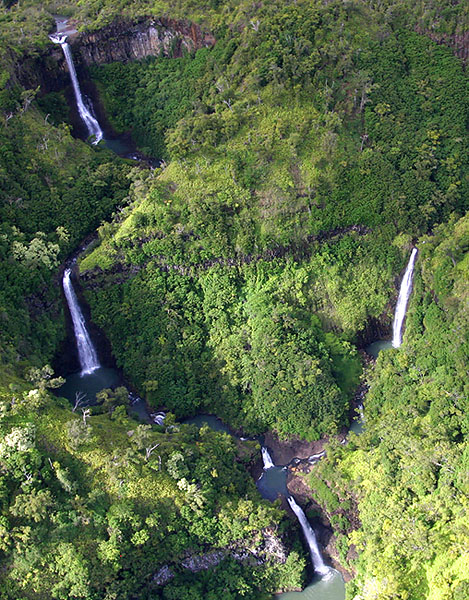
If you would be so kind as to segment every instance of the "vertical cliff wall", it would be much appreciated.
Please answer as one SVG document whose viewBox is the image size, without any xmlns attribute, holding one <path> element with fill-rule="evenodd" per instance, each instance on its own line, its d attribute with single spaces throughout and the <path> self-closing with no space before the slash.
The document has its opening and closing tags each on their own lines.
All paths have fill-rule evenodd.
<svg viewBox="0 0 469 600">
<path fill-rule="evenodd" d="M 200 48 L 212 46 L 216 41 L 211 34 L 204 32 L 195 24 L 167 19 L 142 19 L 135 22 L 121 21 L 95 32 L 78 34 L 71 39 L 75 54 L 84 65 L 108 63 L 118 61 L 124 62 L 141 59 L 150 56 L 157 56 L 161 55 L 176 57 L 180 56 L 185 52 L 192 52 Z"/>
<path fill-rule="evenodd" d="M 75 33 L 69 36 L 68 41 L 71 45 L 75 64 L 78 71 L 93 64 L 103 64 L 118 61 L 125 62 L 142 59 L 151 56 L 164 56 L 177 57 L 186 52 L 190 53 L 200 48 L 213 46 L 216 40 L 210 33 L 202 31 L 199 26 L 189 22 L 166 19 L 143 18 L 136 21 L 118 21 L 96 32 Z M 23 57 L 16 65 L 15 76 L 19 83 L 26 88 L 31 89 L 40 86 L 40 94 L 63 89 L 70 84 L 68 71 L 61 48 L 51 42 L 50 47 L 40 55 Z"/>
</svg>

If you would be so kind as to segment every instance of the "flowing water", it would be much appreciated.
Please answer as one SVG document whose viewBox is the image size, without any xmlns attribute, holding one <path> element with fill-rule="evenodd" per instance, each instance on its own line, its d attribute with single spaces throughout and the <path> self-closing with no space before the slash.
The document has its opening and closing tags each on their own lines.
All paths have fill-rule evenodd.
<svg viewBox="0 0 469 600">
<path fill-rule="evenodd" d="M 400 288 L 397 304 L 396 306 L 393 327 L 393 335 L 392 346 L 396 348 L 400 347 L 402 340 L 402 330 L 408 302 L 412 288 L 412 279 L 414 266 L 417 253 L 417 248 L 413 248 Z"/>
<path fill-rule="evenodd" d="M 79 373 L 73 373 L 66 377 L 65 383 L 56 391 L 59 395 L 68 399 L 74 404 L 80 397 L 83 405 L 95 403 L 96 394 L 106 388 L 112 388 L 123 384 L 121 374 L 115 369 L 103 367 L 100 363 L 97 352 L 90 335 L 84 314 L 81 308 L 71 280 L 71 268 L 65 268 L 63 276 L 63 288 L 72 321 L 75 340 L 81 369 Z"/>
<path fill-rule="evenodd" d="M 299 521 L 309 548 L 311 557 L 316 574 L 322 576 L 321 579 L 316 578 L 303 592 L 282 594 L 278 597 L 287 600 L 291 599 L 326 600 L 345 600 L 345 588 L 341 575 L 325 565 L 319 550 L 314 532 L 302 509 L 290 495 L 287 488 L 287 466 L 279 467 L 275 465 L 267 449 L 262 446 L 262 455 L 264 467 L 262 474 L 257 483 L 257 487 L 263 497 L 273 501 L 280 495 L 286 497 L 289 504 Z M 105 388 L 114 387 L 123 383 L 121 375 L 117 370 L 102 367 L 99 362 L 97 353 L 92 341 L 71 280 L 71 269 L 67 268 L 64 273 L 63 288 L 72 319 L 81 369 L 80 373 L 73 374 L 66 378 L 66 383 L 57 392 L 73 401 L 81 394 L 85 403 L 93 403 L 98 392 Z M 49 37 L 53 42 L 61 45 L 69 69 L 79 114 L 95 144 L 103 139 L 103 132 L 98 122 L 86 104 L 81 92 L 70 48 L 66 40 L 68 36 L 62 32 Z M 214 430 L 232 434 L 227 426 L 218 418 L 208 415 L 199 415 L 183 422 L 200 426 L 207 425 Z M 143 401 L 137 397 L 130 401 L 138 414 L 146 412 Z M 157 413 L 153 419 L 156 424 L 163 424 L 164 413 Z M 322 457 L 324 452 L 310 457 L 310 462 L 314 463 Z"/>
<path fill-rule="evenodd" d="M 86 104 L 80 89 L 78 78 L 76 72 L 70 47 L 66 41 L 68 36 L 62 33 L 58 33 L 50 36 L 51 41 L 60 45 L 63 51 L 68 67 L 75 95 L 79 115 L 87 129 L 89 137 L 93 137 L 92 144 L 98 144 L 103 138 L 103 132 L 97 119 L 95 118 Z"/>
<path fill-rule="evenodd" d="M 233 435 L 228 426 L 223 423 L 219 418 L 213 415 L 200 414 L 183 420 L 182 423 L 187 424 L 195 425 L 198 427 L 207 426 L 215 431 L 227 433 Z"/>
<path fill-rule="evenodd" d="M 89 375 L 101 366 L 99 362 L 96 350 L 93 344 L 87 328 L 85 318 L 78 302 L 71 279 L 71 269 L 66 267 L 63 277 L 63 288 L 65 296 L 71 315 L 81 369 L 81 375 Z"/>
<path fill-rule="evenodd" d="M 287 466 L 276 466 L 267 448 L 263 446 L 261 449 L 264 467 L 261 476 L 256 484 L 262 496 L 272 501 L 276 500 L 279 495 L 284 496 L 300 522 L 310 553 L 316 575 L 311 583 L 301 592 L 290 592 L 277 595 L 278 600 L 345 600 L 345 586 L 342 576 L 335 570 L 325 565 L 318 546 L 314 532 L 304 512 L 289 493 L 287 486 Z M 322 452 L 311 456 L 307 459 L 313 463 L 320 460 L 326 452 Z"/>
<path fill-rule="evenodd" d="M 64 385 L 57 389 L 57 394 L 68 399 L 74 405 L 79 399 L 82 406 L 96 403 L 97 394 L 105 388 L 114 388 L 125 385 L 122 376 L 118 369 L 101 366 L 98 354 L 89 332 L 85 316 L 80 306 L 71 278 L 71 268 L 65 268 L 63 276 L 63 285 L 64 293 L 72 320 L 74 334 L 81 370 L 77 373 L 73 373 L 67 376 Z M 132 392 L 129 396 L 130 410 L 139 420 L 147 423 L 152 422 L 162 425 L 164 421 L 164 413 L 158 413 L 151 419 L 145 402 Z"/>
<path fill-rule="evenodd" d="M 309 548 L 312 561 L 315 571 L 320 575 L 326 575 L 329 573 L 329 569 L 324 563 L 317 543 L 315 534 L 302 509 L 296 502 L 292 496 L 288 496 L 287 500 L 291 508 L 297 517 L 299 521 Z"/>
<path fill-rule="evenodd" d="M 267 448 L 263 446 L 262 445 L 261 452 L 263 461 L 264 469 L 265 470 L 272 468 L 275 466 Z"/>
<path fill-rule="evenodd" d="M 78 373 L 73 373 L 67 376 L 65 383 L 56 391 L 60 396 L 68 399 L 73 405 L 78 397 L 82 397 L 82 403 L 86 405 L 95 403 L 97 393 L 106 388 L 112 388 L 123 385 L 121 375 L 116 369 L 103 367 L 100 367 L 88 374 Z"/>
</svg>

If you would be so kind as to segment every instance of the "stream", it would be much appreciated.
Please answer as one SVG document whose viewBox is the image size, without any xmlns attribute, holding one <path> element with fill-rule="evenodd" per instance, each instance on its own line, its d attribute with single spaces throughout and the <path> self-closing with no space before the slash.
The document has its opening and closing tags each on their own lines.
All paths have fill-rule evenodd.
<svg viewBox="0 0 469 600">
<path fill-rule="evenodd" d="M 263 470 L 256 483 L 259 492 L 263 498 L 274 502 L 280 495 L 285 498 L 300 524 L 315 572 L 312 582 L 301 592 L 291 592 L 280 594 L 276 597 L 285 600 L 345 600 L 345 585 L 340 573 L 324 563 L 315 533 L 304 512 L 290 493 L 287 486 L 288 467 L 306 461 L 312 466 L 325 455 L 325 451 L 304 459 L 295 458 L 287 465 L 275 465 L 262 437 L 255 439 L 260 443 L 263 463 Z M 87 321 L 75 288 L 73 273 L 76 262 L 74 258 L 65 267 L 62 280 L 63 291 L 73 329 L 80 367 L 80 371 L 68 375 L 63 386 L 57 390 L 58 395 L 66 397 L 74 405 L 96 403 L 96 394 L 105 388 L 114 388 L 125 384 L 122 375 L 117 369 L 103 365 L 99 355 L 99 347 L 94 344 Z M 69 70 L 79 115 L 87 129 L 89 141 L 96 146 L 102 139 L 110 149 L 124 157 L 128 149 L 121 140 L 106 140 L 102 129 L 96 117 L 91 101 L 82 94 L 70 47 L 66 40 L 75 31 L 67 28 L 67 19 L 57 17 L 57 32 L 49 37 L 53 42 L 61 45 Z M 413 270 L 417 252 L 414 247 L 401 284 L 393 328 L 393 341 L 377 340 L 366 349 L 375 358 L 381 350 L 400 346 L 402 339 L 402 328 L 411 291 Z M 130 412 L 139 420 L 164 425 L 165 412 L 150 413 L 145 402 L 131 391 L 129 395 Z M 199 427 L 208 426 L 216 431 L 235 435 L 220 419 L 212 415 L 198 415 L 181 422 Z M 360 416 L 352 422 L 350 430 L 360 434 L 364 425 L 363 406 L 359 405 Z M 127 155 L 137 160 L 139 155 Z"/>
<path fill-rule="evenodd" d="M 305 461 L 313 465 L 324 456 L 325 452 L 312 455 L 305 459 L 294 458 L 286 465 L 276 465 L 262 437 L 256 439 L 261 445 L 261 452 L 263 463 L 263 470 L 256 483 L 259 492 L 264 499 L 274 501 L 280 496 L 286 498 L 302 529 L 306 544 L 309 550 L 315 573 L 312 582 L 301 592 L 289 592 L 277 595 L 277 599 L 290 600 L 345 600 L 345 585 L 341 575 L 334 569 L 324 564 L 314 531 L 302 509 L 291 495 L 287 486 L 288 467 Z M 73 329 L 81 371 L 68 375 L 64 385 L 57 391 L 59 395 L 68 398 L 73 405 L 81 397 L 87 405 L 96 402 L 96 394 L 104 388 L 114 388 L 120 385 L 125 385 L 122 375 L 117 369 L 103 366 L 99 354 L 99 348 L 94 344 L 85 315 L 85 311 L 81 306 L 75 286 L 73 273 L 76 259 L 72 259 L 64 269 L 62 281 L 64 295 Z M 164 412 L 150 414 L 145 402 L 135 394 L 129 393 L 130 412 L 139 420 L 164 425 Z M 217 416 L 200 414 L 194 417 L 183 420 L 182 424 L 193 425 L 197 427 L 207 426 L 216 431 L 236 436 Z M 367 347 L 367 352 L 376 356 L 380 351 L 391 347 L 391 341 L 379 340 Z M 357 418 L 351 424 L 350 431 L 360 434 L 364 426 L 363 406 L 359 405 Z M 406 285 L 411 286 L 407 278 Z"/>
</svg>

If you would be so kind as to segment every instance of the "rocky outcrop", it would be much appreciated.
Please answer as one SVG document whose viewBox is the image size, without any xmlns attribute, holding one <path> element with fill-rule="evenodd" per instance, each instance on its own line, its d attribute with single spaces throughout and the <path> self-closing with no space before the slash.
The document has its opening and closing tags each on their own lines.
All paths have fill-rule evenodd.
<svg viewBox="0 0 469 600">
<path fill-rule="evenodd" d="M 70 37 L 70 42 L 74 51 L 74 55 L 78 61 L 87 66 L 94 64 L 104 64 L 118 61 L 123 62 L 142 59 L 151 56 L 161 56 L 178 57 L 186 52 L 191 53 L 200 48 L 214 46 L 215 38 L 210 34 L 202 31 L 200 27 L 192 23 L 178 21 L 170 19 L 159 19 L 145 18 L 135 22 L 122 21 L 116 22 L 98 31 L 90 33 L 81 33 Z"/>
<path fill-rule="evenodd" d="M 314 498 L 313 492 L 306 482 L 304 477 L 299 477 L 289 473 L 287 486 L 289 491 L 296 499 L 305 511 L 311 511 L 315 512 L 317 516 L 312 522 L 313 527 L 319 544 L 322 550 L 323 555 L 328 563 L 331 563 L 334 568 L 340 572 L 345 582 L 349 582 L 357 574 L 348 566 L 347 568 L 342 564 L 337 547 L 337 539 L 326 512 L 320 504 L 318 504 Z M 350 512 L 340 511 L 341 514 L 345 514 L 352 523 L 354 529 L 358 528 L 359 524 L 358 520 L 355 515 Z M 356 556 L 356 552 L 355 548 L 351 546 L 349 552 L 350 559 Z"/>
<path fill-rule="evenodd" d="M 328 442 L 328 438 L 324 438 L 311 442 L 297 438 L 290 438 L 287 440 L 280 440 L 275 432 L 268 432 L 265 434 L 264 445 L 268 447 L 272 454 L 275 465 L 288 465 L 298 458 L 298 465 L 301 460 L 306 460 L 312 456 L 322 453 L 325 445 Z"/>
<path fill-rule="evenodd" d="M 464 66 L 467 66 L 469 59 L 469 31 L 451 34 L 442 33 L 419 27 L 415 27 L 417 32 L 428 37 L 438 44 L 441 45 L 445 45 L 451 48 L 456 56 L 462 60 Z"/>
<path fill-rule="evenodd" d="M 152 579 L 152 583 L 156 586 L 162 586 L 169 582 L 174 576 L 174 573 L 168 565 L 165 565 L 159 569 Z"/>
<path fill-rule="evenodd" d="M 250 548 L 242 542 L 236 543 L 223 548 L 206 552 L 202 554 L 191 554 L 187 556 L 180 562 L 178 566 L 193 573 L 195 573 L 215 567 L 226 558 L 230 557 L 239 562 L 246 562 L 257 565 L 261 565 L 270 560 L 282 564 L 287 561 L 288 551 L 284 542 L 274 529 L 270 528 L 266 528 L 260 532 L 259 544 Z M 155 586 L 163 586 L 174 577 L 174 570 L 168 565 L 164 565 L 154 575 L 152 581 Z"/>
<path fill-rule="evenodd" d="M 153 56 L 180 57 L 186 52 L 193 52 L 200 48 L 214 46 L 215 40 L 212 34 L 203 31 L 198 25 L 189 22 L 170 19 L 142 18 L 136 21 L 120 20 L 98 31 L 77 33 L 73 30 L 67 39 L 71 46 L 76 68 L 81 82 L 84 78 L 80 70 L 93 64 L 104 64 L 118 61 L 127 62 Z M 61 47 L 51 42 L 42 54 L 21 57 L 21 61 L 13 61 L 15 65 L 14 79 L 27 89 L 40 88 L 40 94 L 61 90 L 70 85 L 70 78 Z"/>
<path fill-rule="evenodd" d="M 51 44 L 41 55 L 23 56 L 21 61 L 13 61 L 14 67 L 14 71 L 12 75 L 12 83 L 18 83 L 26 89 L 35 89 L 39 87 L 40 94 L 59 91 L 70 85 L 70 77 L 62 51 L 60 46 Z"/>
<path fill-rule="evenodd" d="M 230 258 L 220 257 L 215 257 L 200 263 L 186 265 L 169 263 L 164 256 L 150 255 L 146 263 L 136 266 L 129 266 L 123 262 L 115 262 L 113 266 L 104 272 L 98 267 L 80 274 L 88 289 L 93 289 L 101 286 L 100 278 L 105 273 L 108 278 L 113 276 L 112 285 L 120 284 L 134 276 L 151 261 L 154 268 L 164 272 L 175 272 L 188 277 L 196 277 L 198 271 L 204 271 L 219 265 L 223 266 L 232 267 L 264 261 L 269 262 L 279 258 L 290 257 L 296 260 L 302 260 L 309 257 L 315 250 L 315 243 L 331 242 L 337 241 L 346 235 L 353 232 L 361 236 L 368 235 L 372 231 L 363 225 L 353 225 L 343 228 L 339 228 L 310 235 L 303 239 L 289 245 L 269 248 L 258 254 L 243 254 L 239 253 Z M 147 237 L 143 240 L 138 240 L 133 242 L 137 247 L 141 247 L 151 239 Z"/>
<path fill-rule="evenodd" d="M 383 313 L 380 318 L 370 317 L 367 321 L 364 328 L 355 335 L 355 342 L 358 348 L 365 348 L 373 342 L 383 339 L 390 339 L 392 332 L 392 324 L 393 314 L 392 307 L 389 305 Z"/>
</svg>

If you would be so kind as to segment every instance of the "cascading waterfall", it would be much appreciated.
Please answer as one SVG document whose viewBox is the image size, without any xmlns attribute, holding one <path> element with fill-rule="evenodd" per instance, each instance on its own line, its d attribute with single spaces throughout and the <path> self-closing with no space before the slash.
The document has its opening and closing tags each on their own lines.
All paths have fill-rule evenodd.
<svg viewBox="0 0 469 600">
<path fill-rule="evenodd" d="M 402 343 L 402 329 L 406 313 L 408 301 L 411 293 L 413 272 L 415 261 L 418 250 L 415 247 L 412 251 L 400 288 L 393 325 L 393 335 L 392 346 L 396 348 L 400 347 Z"/>
<path fill-rule="evenodd" d="M 88 135 L 94 137 L 93 144 L 96 144 L 103 139 L 103 132 L 97 120 L 86 106 L 81 92 L 76 72 L 70 47 L 68 43 L 66 42 L 67 36 L 63 34 L 55 34 L 48 37 L 54 42 L 61 45 L 69 70 L 76 99 L 77 106 L 79 114 L 87 129 Z"/>
<path fill-rule="evenodd" d="M 309 548 L 313 565 L 316 572 L 321 575 L 326 575 L 331 571 L 324 563 L 317 543 L 315 534 L 309 522 L 308 521 L 304 512 L 291 495 L 287 499 L 287 500 L 291 508 L 297 517 L 299 521 Z"/>
<path fill-rule="evenodd" d="M 360 418 L 360 421 L 364 422 L 364 409 L 363 404 L 359 404 L 358 406 L 358 410 Z"/>
<path fill-rule="evenodd" d="M 63 288 L 72 319 L 81 369 L 81 375 L 86 375 L 91 373 L 101 366 L 99 362 L 97 354 L 86 326 L 85 318 L 80 308 L 71 280 L 71 269 L 66 267 L 63 277 Z"/>
<path fill-rule="evenodd" d="M 313 464 L 317 462 L 324 456 L 325 456 L 326 452 L 324 449 L 322 452 L 315 454 L 309 456 L 307 460 L 308 460 L 309 463 Z"/>
<path fill-rule="evenodd" d="M 261 450 L 264 467 L 264 470 L 266 470 L 274 467 L 275 465 L 266 447 L 262 447 Z"/>
</svg>

